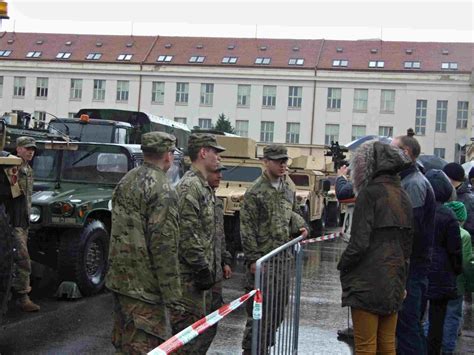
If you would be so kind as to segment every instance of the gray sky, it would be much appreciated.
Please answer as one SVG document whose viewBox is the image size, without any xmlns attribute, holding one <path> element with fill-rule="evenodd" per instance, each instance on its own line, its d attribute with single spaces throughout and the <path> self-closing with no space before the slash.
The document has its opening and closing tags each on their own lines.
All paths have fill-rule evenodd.
<svg viewBox="0 0 474 355">
<path fill-rule="evenodd" d="M 303 0 L 287 1 L 215 0 L 209 1 L 185 0 L 130 0 L 125 2 L 113 0 L 7 0 L 10 19 L 2 22 L 1 31 L 71 33 L 124 34 L 147 35 L 206 36 L 242 37 L 353 39 L 380 38 L 388 40 L 474 42 L 474 0 L 437 1 L 429 0 L 372 0 L 368 1 L 342 0 Z"/>
</svg>

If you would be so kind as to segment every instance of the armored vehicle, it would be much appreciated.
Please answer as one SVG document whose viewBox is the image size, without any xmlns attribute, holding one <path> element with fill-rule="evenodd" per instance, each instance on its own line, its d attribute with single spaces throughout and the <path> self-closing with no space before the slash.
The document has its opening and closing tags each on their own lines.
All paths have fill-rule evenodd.
<svg viewBox="0 0 474 355">
<path fill-rule="evenodd" d="M 102 289 L 107 268 L 108 246 L 111 227 L 111 198 L 114 187 L 127 172 L 142 163 L 143 157 L 140 145 L 54 142 L 38 142 L 33 164 L 35 179 L 30 220 L 29 251 L 33 260 L 57 269 L 60 281 L 75 283 L 82 295 L 91 295 Z"/>
<path fill-rule="evenodd" d="M 321 236 L 325 222 L 325 214 L 327 206 L 328 193 L 330 189 L 330 182 L 327 178 L 325 173 L 321 170 L 325 168 L 324 159 L 321 162 L 316 156 L 301 156 L 292 160 L 289 170 L 289 175 L 296 187 L 296 198 L 301 210 L 301 213 L 311 228 L 312 235 Z"/>
</svg>

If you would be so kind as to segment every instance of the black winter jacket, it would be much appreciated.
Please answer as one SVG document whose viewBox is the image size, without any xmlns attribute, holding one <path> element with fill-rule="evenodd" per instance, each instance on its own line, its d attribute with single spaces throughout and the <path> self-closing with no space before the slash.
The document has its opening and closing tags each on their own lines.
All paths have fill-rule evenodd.
<svg viewBox="0 0 474 355">
<path fill-rule="evenodd" d="M 466 208 L 467 212 L 467 219 L 464 224 L 463 228 L 467 230 L 471 234 L 471 238 L 474 234 L 474 194 L 471 190 L 472 188 L 468 181 L 466 181 L 456 189 L 457 196 L 457 200 L 463 202 Z"/>
</svg>

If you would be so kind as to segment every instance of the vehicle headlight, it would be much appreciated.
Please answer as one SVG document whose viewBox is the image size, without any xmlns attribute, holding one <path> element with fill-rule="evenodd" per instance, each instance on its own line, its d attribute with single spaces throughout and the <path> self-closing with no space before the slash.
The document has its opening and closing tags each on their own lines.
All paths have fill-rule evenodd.
<svg viewBox="0 0 474 355">
<path fill-rule="evenodd" d="M 35 223 L 39 222 L 39 221 L 41 217 L 41 209 L 35 206 L 34 205 L 31 209 L 30 217 L 30 221 L 31 223 Z"/>
</svg>

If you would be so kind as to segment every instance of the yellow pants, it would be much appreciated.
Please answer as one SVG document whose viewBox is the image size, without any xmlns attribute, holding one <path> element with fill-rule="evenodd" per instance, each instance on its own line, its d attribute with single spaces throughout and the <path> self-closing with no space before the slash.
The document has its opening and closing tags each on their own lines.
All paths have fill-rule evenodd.
<svg viewBox="0 0 474 355">
<path fill-rule="evenodd" d="M 351 308 L 353 324 L 355 348 L 356 355 L 361 354 L 383 354 L 394 355 L 396 354 L 395 345 L 395 334 L 397 322 L 397 312 L 390 315 L 383 316 L 375 314 L 363 310 Z"/>
</svg>

